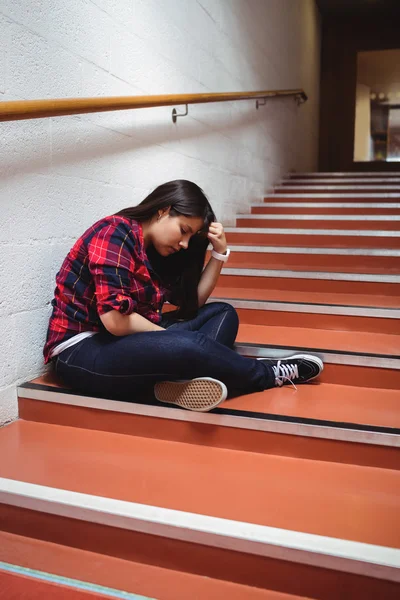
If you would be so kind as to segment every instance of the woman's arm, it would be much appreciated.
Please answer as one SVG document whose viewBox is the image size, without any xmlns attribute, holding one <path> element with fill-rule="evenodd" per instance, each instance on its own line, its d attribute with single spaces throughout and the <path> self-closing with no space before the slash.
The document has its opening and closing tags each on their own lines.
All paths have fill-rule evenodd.
<svg viewBox="0 0 400 600">
<path fill-rule="evenodd" d="M 198 297 L 199 307 L 203 306 L 209 297 L 215 287 L 223 265 L 223 262 L 215 258 L 211 257 L 201 276 L 198 288 Z M 210 224 L 208 238 L 211 242 L 215 251 L 220 254 L 226 254 L 227 250 L 227 244 L 223 226 L 219 223 L 214 222 Z"/>
<path fill-rule="evenodd" d="M 123 336 L 135 333 L 154 331 L 164 331 L 164 328 L 158 326 L 139 314 L 134 312 L 134 313 L 127 315 L 122 314 L 116 310 L 112 310 L 99 316 L 104 326 L 112 335 L 119 336 Z"/>
</svg>

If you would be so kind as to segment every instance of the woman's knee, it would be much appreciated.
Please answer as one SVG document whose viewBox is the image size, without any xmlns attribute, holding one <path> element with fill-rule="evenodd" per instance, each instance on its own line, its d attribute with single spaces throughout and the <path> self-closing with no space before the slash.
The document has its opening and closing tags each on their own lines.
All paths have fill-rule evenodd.
<svg viewBox="0 0 400 600">
<path fill-rule="evenodd" d="M 221 309 L 221 313 L 222 312 L 226 314 L 226 319 L 228 319 L 230 327 L 234 327 L 238 328 L 239 324 L 239 319 L 238 314 L 236 310 L 231 304 L 224 302 L 220 302 Z"/>
<path fill-rule="evenodd" d="M 204 306 L 211 307 L 212 307 L 215 312 L 215 314 L 220 313 L 227 313 L 230 315 L 232 319 L 236 318 L 238 322 L 238 317 L 236 309 L 230 304 L 226 302 L 211 302 Z"/>
</svg>

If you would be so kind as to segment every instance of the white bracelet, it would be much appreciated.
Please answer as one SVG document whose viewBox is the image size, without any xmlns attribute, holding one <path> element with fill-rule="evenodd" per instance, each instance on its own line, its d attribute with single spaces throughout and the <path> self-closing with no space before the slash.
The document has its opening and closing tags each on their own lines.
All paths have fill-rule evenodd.
<svg viewBox="0 0 400 600">
<path fill-rule="evenodd" d="M 230 254 L 230 249 L 228 248 L 226 252 L 226 254 L 220 254 L 215 251 L 216 250 L 212 250 L 211 256 L 216 259 L 225 263 L 228 259 Z"/>
</svg>

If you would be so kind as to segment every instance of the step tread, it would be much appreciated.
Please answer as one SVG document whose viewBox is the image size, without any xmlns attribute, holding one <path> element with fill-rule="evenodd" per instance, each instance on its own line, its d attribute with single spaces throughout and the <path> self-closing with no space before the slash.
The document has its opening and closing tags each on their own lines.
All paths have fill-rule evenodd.
<svg viewBox="0 0 400 600">
<path fill-rule="evenodd" d="M 0 465 L 1 477 L 94 495 L 257 524 L 397 548 L 400 544 L 397 524 L 399 520 L 398 503 L 400 471 L 291 458 L 209 447 L 38 423 L 18 421 L 0 430 L 0 454 L 9 458 Z"/>
<path fill-rule="evenodd" d="M 214 290 L 212 296 L 218 298 L 229 298 L 255 300 L 316 304 L 322 304 L 340 306 L 359 306 L 377 308 L 400 308 L 400 297 L 377 295 L 333 293 L 311 292 L 281 290 L 250 288 L 227 287 L 217 286 Z"/>
<path fill-rule="evenodd" d="M 365 332 L 339 331 L 296 327 L 268 326 L 245 324 L 240 324 L 236 343 L 248 343 L 261 345 L 302 348 L 310 348 L 331 351 L 378 355 L 392 357 L 400 357 L 400 336 L 396 335 Z"/>
<path fill-rule="evenodd" d="M 390 428 L 400 428 L 399 394 L 398 390 L 366 387 L 356 387 L 333 383 L 328 383 L 319 381 L 312 384 L 297 386 L 297 390 L 288 385 L 282 389 L 276 388 L 232 398 L 221 404 L 220 408 L 238 412 L 255 413 L 270 415 L 288 416 L 301 419 L 313 419 L 339 423 L 360 424 L 370 426 Z M 32 380 L 29 384 L 35 386 L 47 386 L 68 397 L 69 392 L 57 378 L 51 372 Z M 29 393 L 26 389 L 25 394 L 29 397 Z"/>
<path fill-rule="evenodd" d="M 293 595 L 253 587 L 200 575 L 133 561 L 41 540 L 34 539 L 0 531 L 0 560 L 28 568 L 83 581 L 110 588 L 161 600 L 186 600 L 195 596 L 196 600 L 219 600 L 225 596 L 232 600 L 302 600 L 303 596 Z"/>
<path fill-rule="evenodd" d="M 305 272 L 315 271 L 318 272 L 325 272 L 373 274 L 393 275 L 400 274 L 400 260 L 391 266 L 376 266 L 366 265 L 361 263 L 363 257 L 360 257 L 360 264 L 351 266 L 346 265 L 339 261 L 347 260 L 345 256 L 336 259 L 341 263 L 336 265 L 332 264 L 328 265 L 322 261 L 318 264 L 309 265 L 305 262 L 302 264 L 293 264 L 294 259 L 290 260 L 291 255 L 287 254 L 281 255 L 275 254 L 272 260 L 268 254 L 259 255 L 252 256 L 248 253 L 240 253 L 240 249 L 230 258 L 229 265 L 231 268 L 254 269 L 263 269 L 286 270 Z"/>
<path fill-rule="evenodd" d="M 292 386 L 287 386 L 283 389 L 277 388 L 235 398 L 225 402 L 221 407 L 241 411 L 251 411 L 279 415 L 288 415 L 302 419 L 317 419 L 342 423 L 371 425 L 396 428 L 400 427 L 399 394 L 398 390 L 357 387 L 321 382 L 307 385 L 298 385 L 296 391 Z"/>
</svg>

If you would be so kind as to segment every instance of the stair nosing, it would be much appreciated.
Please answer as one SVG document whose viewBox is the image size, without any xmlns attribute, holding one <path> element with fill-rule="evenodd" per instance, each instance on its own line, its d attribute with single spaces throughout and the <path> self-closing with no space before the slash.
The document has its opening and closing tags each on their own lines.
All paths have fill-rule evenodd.
<svg viewBox="0 0 400 600">
<path fill-rule="evenodd" d="M 226 408 L 217 408 L 210 412 L 205 413 L 182 410 L 176 407 L 159 406 L 156 402 L 154 404 L 130 403 L 91 396 L 85 396 L 73 390 L 55 388 L 42 384 L 26 383 L 18 387 L 18 397 L 43 402 L 90 408 L 103 411 L 137 415 L 177 421 L 226 427 L 236 429 L 242 429 L 302 437 L 306 437 L 378 446 L 400 447 L 400 431 L 396 428 L 385 427 L 376 425 L 359 424 L 270 413 L 264 413 Z"/>
<path fill-rule="evenodd" d="M 400 581 L 400 549 L 277 528 L 205 515 L 103 497 L 8 479 L 0 478 L 0 499 L 7 504 L 54 515 L 83 520 L 108 526 L 200 544 L 261 556 L 266 556 L 294 562 L 360 574 L 393 581 Z"/>
</svg>

